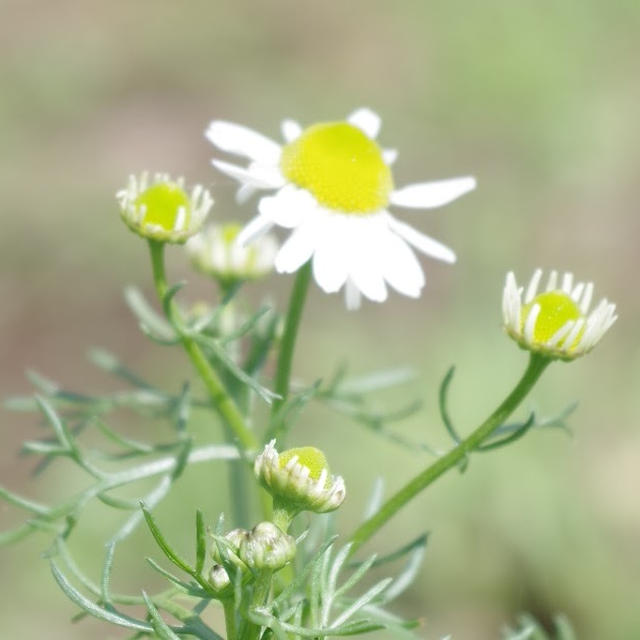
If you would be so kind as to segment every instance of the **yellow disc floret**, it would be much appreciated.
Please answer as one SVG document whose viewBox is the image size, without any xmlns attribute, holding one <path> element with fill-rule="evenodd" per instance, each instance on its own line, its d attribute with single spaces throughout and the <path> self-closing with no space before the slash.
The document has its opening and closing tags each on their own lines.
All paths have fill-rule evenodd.
<svg viewBox="0 0 640 640">
<path fill-rule="evenodd" d="M 295 184 L 310 191 L 319 203 L 331 209 L 346 213 L 363 214 L 375 212 L 387 206 L 393 186 L 391 172 L 384 160 L 379 146 L 358 128 L 346 122 L 319 123 L 308 128 L 294 141 L 282 148 L 281 169 L 286 178 Z"/>
<path fill-rule="evenodd" d="M 317 448 L 308 446 L 308 447 L 295 448 L 287 450 L 279 454 L 279 464 L 280 468 L 285 468 L 288 462 L 295 456 L 297 457 L 297 463 L 309 469 L 309 477 L 313 480 L 319 480 L 323 470 L 327 470 L 327 479 L 329 479 L 329 467 L 325 456 L 323 452 Z"/>
<path fill-rule="evenodd" d="M 584 316 L 574 301 L 565 292 L 556 290 L 540 294 L 522 308 L 522 327 L 524 327 L 528 316 L 534 305 L 540 305 L 540 311 L 534 328 L 533 339 L 534 343 L 545 343 L 549 340 L 569 321 L 576 321 Z M 576 338 L 576 342 L 581 336 L 583 331 Z M 562 346 L 562 340 L 558 346 Z"/>
<path fill-rule="evenodd" d="M 139 195 L 135 202 L 136 207 L 144 211 L 142 224 L 158 226 L 167 231 L 185 228 L 189 225 L 190 217 L 190 204 L 189 197 L 181 187 L 174 183 L 156 183 L 148 188 Z"/>
</svg>

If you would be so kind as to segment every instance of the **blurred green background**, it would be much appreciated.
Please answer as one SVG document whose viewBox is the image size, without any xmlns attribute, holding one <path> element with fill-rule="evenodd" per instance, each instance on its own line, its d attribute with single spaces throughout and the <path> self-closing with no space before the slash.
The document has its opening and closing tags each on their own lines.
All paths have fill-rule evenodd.
<svg viewBox="0 0 640 640">
<path fill-rule="evenodd" d="M 129 174 L 146 168 L 183 174 L 214 189 L 217 219 L 239 215 L 232 204 L 234 186 L 208 166 L 213 151 L 201 134 L 212 117 L 239 121 L 277 138 L 283 116 L 309 122 L 342 117 L 358 106 L 371 106 L 383 116 L 382 144 L 401 151 L 393 173 L 397 184 L 473 173 L 479 180 L 477 191 L 441 211 L 405 213 L 403 218 L 457 250 L 458 265 L 425 264 L 429 284 L 418 302 L 395 296 L 384 305 L 367 304 L 357 313 L 346 313 L 341 298 L 312 290 L 301 333 L 295 373 L 306 381 L 327 374 L 343 359 L 357 372 L 408 363 L 421 374 L 406 394 L 425 398 L 424 411 L 395 427 L 404 435 L 443 445 L 436 407 L 437 385 L 451 363 L 458 365 L 452 391 L 452 411 L 461 431 L 473 427 L 498 403 L 525 365 L 525 358 L 500 330 L 500 298 L 505 273 L 512 268 L 524 280 L 536 266 L 571 270 L 619 305 L 620 320 L 594 353 L 576 364 L 554 364 L 525 406 L 549 415 L 578 399 L 581 404 L 570 420 L 573 438 L 556 431 L 533 433 L 512 447 L 474 458 L 466 475 L 450 473 L 381 532 L 372 546 L 390 549 L 428 529 L 431 536 L 421 575 L 396 610 L 425 619 L 424 638 L 451 633 L 456 640 L 490 640 L 522 609 L 549 621 L 555 612 L 566 611 L 583 640 L 637 640 L 640 636 L 640 447 L 638 385 L 640 377 L 638 272 L 640 132 L 640 4 L 635 0 L 436 1 L 236 2 L 146 0 L 134 2 L 3 0 L 0 5 L 0 262 L 1 391 L 4 396 L 30 391 L 22 372 L 32 367 L 70 387 L 98 391 L 114 387 L 84 359 L 87 347 L 98 344 L 124 356 L 128 365 L 173 388 L 192 373 L 181 355 L 164 351 L 142 338 L 121 297 L 122 285 L 133 283 L 151 290 L 145 246 L 120 223 L 113 195 Z M 338 518 L 340 530 L 351 531 L 377 474 L 384 476 L 389 493 L 427 463 L 425 455 L 390 445 L 345 420 L 318 408 L 307 411 L 292 439 L 324 447 L 335 471 L 344 474 L 350 494 Z M 36 538 L 0 552 L 5 590 L 1 618 L 5 637 L 48 638 L 123 637 L 117 630 L 90 621 L 69 625 L 74 608 L 55 586 L 41 557 L 46 538 Z M 33 461 L 16 457 L 21 440 L 37 436 L 36 418 L 2 411 L 1 483 L 34 497 L 62 497 L 79 478 L 61 465 L 42 479 L 32 479 Z M 213 469 L 195 471 L 158 512 L 188 549 L 195 506 L 203 505 L 211 519 L 225 506 L 224 475 Z M 156 552 L 143 532 L 116 558 L 117 586 L 134 591 L 160 584 L 138 555 Z M 103 554 L 101 533 L 114 524 L 97 508 L 78 529 L 75 549 L 96 578 Z M 190 295 L 210 293 L 208 285 L 188 271 L 180 249 L 171 254 L 173 278 L 190 278 Z M 292 278 L 275 277 L 247 290 L 256 301 L 268 291 L 283 305 Z M 2 504 L 1 528 L 18 523 L 22 515 Z M 377 400 L 399 404 L 403 396 L 393 393 Z M 250 217 L 254 201 L 240 212 L 243 219 Z"/>
</svg>

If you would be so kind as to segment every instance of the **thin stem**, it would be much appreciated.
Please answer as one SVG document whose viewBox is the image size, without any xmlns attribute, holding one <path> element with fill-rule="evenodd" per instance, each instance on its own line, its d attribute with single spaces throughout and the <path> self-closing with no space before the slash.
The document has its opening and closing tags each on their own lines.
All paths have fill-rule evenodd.
<svg viewBox="0 0 640 640">
<path fill-rule="evenodd" d="M 215 408 L 241 444 L 244 451 L 257 448 L 257 440 L 252 431 L 248 428 L 242 415 L 235 403 L 226 391 L 219 377 L 200 348 L 193 339 L 186 335 L 182 335 L 181 340 L 184 348 L 201 378 L 209 394 Z M 164 264 L 164 244 L 150 239 L 149 243 L 152 265 L 154 282 L 159 300 L 163 302 L 168 291 L 168 287 Z M 172 301 L 172 311 L 179 317 L 178 310 Z"/>
<path fill-rule="evenodd" d="M 291 294 L 286 318 L 284 331 L 278 357 L 274 391 L 280 397 L 275 399 L 272 405 L 271 413 L 272 419 L 286 401 L 289 393 L 292 362 L 298 330 L 305 302 L 311 275 L 311 260 L 304 265 L 298 271 Z"/>
<path fill-rule="evenodd" d="M 224 599 L 222 602 L 224 613 L 227 640 L 236 640 L 237 636 L 236 619 L 236 613 L 233 599 Z"/>
<path fill-rule="evenodd" d="M 489 417 L 466 438 L 414 478 L 387 501 L 376 514 L 363 523 L 351 536 L 352 546 L 350 553 L 354 552 L 374 535 L 390 518 L 419 493 L 447 471 L 459 463 L 489 437 L 513 412 L 537 382 L 550 360 L 532 353 L 527 368 L 519 382 L 507 397 Z"/>
</svg>

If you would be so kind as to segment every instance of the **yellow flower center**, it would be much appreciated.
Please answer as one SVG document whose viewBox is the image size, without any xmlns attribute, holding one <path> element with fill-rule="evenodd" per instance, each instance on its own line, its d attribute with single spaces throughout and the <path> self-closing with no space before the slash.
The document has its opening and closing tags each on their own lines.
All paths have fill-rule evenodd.
<svg viewBox="0 0 640 640">
<path fill-rule="evenodd" d="M 241 225 L 234 223 L 227 223 L 221 227 L 221 233 L 223 241 L 226 246 L 229 246 L 233 244 L 242 229 Z"/>
<path fill-rule="evenodd" d="M 538 295 L 529 303 L 523 306 L 521 324 L 523 329 L 527 318 L 532 308 L 536 304 L 540 306 L 540 311 L 534 328 L 533 339 L 535 343 L 546 343 L 560 329 L 569 321 L 576 321 L 584 316 L 574 301 L 564 291 L 550 291 Z M 578 342 L 584 331 L 584 327 L 576 337 L 574 345 Z M 562 346 L 564 339 L 557 345 Z"/>
<path fill-rule="evenodd" d="M 186 228 L 189 224 L 190 214 L 190 204 L 188 196 L 181 187 L 174 183 L 158 183 L 150 187 L 140 194 L 135 202 L 136 207 L 144 207 L 143 225 L 153 225 L 158 226 L 167 231 Z"/>
<path fill-rule="evenodd" d="M 281 158 L 281 169 L 286 178 L 295 184 L 310 191 L 319 203 L 329 208 L 347 213 L 364 214 L 375 212 L 387 206 L 393 186 L 391 171 L 384 161 L 379 146 L 358 128 L 346 122 L 318 123 L 308 128 L 294 141 L 284 146 Z"/>
<path fill-rule="evenodd" d="M 284 468 L 287 464 L 294 456 L 298 457 L 297 463 L 309 469 L 309 477 L 314 480 L 318 480 L 320 478 L 322 471 L 326 469 L 327 473 L 327 484 L 329 481 L 329 467 L 324 453 L 320 450 L 314 447 L 302 447 L 287 450 L 279 454 L 278 460 L 280 468 Z"/>
</svg>

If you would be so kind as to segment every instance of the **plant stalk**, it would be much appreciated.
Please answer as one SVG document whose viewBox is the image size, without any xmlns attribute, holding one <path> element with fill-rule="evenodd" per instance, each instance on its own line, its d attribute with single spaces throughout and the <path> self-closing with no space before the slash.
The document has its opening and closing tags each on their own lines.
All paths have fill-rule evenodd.
<svg viewBox="0 0 640 640">
<path fill-rule="evenodd" d="M 181 340 L 185 350 L 199 374 L 208 392 L 214 407 L 240 443 L 244 451 L 256 449 L 258 444 L 255 436 L 246 424 L 244 418 L 233 400 L 226 391 L 219 377 L 200 348 L 193 339 L 186 335 L 181 335 Z M 149 240 L 154 283 L 159 299 L 163 302 L 169 290 L 166 277 L 164 261 L 164 243 Z M 172 310 L 178 316 L 178 310 L 172 301 Z"/>
<path fill-rule="evenodd" d="M 289 394 L 292 363 L 299 326 L 306 298 L 311 275 L 311 260 L 310 260 L 298 270 L 290 298 L 281 345 L 279 350 L 275 380 L 275 392 L 279 397 L 272 402 L 271 415 L 272 419 L 286 401 Z"/>
<path fill-rule="evenodd" d="M 488 438 L 502 425 L 519 405 L 536 383 L 551 360 L 537 354 L 531 353 L 527 368 L 520 380 L 511 392 L 495 411 L 466 438 L 409 482 L 394 495 L 370 518 L 358 527 L 349 539 L 353 543 L 349 554 L 352 554 L 367 541 L 404 506 L 419 493 L 447 471 L 458 464 Z"/>
</svg>

